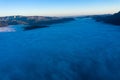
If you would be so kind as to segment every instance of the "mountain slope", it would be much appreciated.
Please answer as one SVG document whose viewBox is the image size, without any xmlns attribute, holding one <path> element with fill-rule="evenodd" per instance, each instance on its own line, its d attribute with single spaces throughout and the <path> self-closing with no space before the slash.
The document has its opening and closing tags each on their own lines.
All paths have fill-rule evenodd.
<svg viewBox="0 0 120 80">
<path fill-rule="evenodd" d="M 116 25 L 120 25 L 120 12 L 114 14 L 113 15 L 103 16 L 94 16 L 93 18 L 97 21 L 101 21 L 102 22 L 111 24 Z"/>
<path fill-rule="evenodd" d="M 75 20 L 72 18 L 68 18 L 54 17 L 50 17 L 36 16 L 10 16 L 6 17 L 0 17 L 0 25 L 1 27 L 11 25 L 17 25 L 21 24 L 28 25 L 33 25 L 31 26 L 36 25 L 34 26 L 38 25 L 36 26 L 42 26 L 40 25 L 44 26 L 52 24 L 65 22 L 68 21 Z"/>
</svg>

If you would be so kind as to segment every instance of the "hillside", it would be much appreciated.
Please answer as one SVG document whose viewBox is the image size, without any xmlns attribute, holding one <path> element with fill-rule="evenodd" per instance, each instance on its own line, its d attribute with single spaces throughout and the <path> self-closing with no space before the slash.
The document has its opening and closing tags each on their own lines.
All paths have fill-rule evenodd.
<svg viewBox="0 0 120 80">
<path fill-rule="evenodd" d="M 2 27 L 10 25 L 17 25 L 21 24 L 26 25 L 32 25 L 32 26 L 34 25 L 37 26 L 35 25 L 39 26 L 43 26 L 52 24 L 65 22 L 68 21 L 75 20 L 72 18 L 67 18 L 55 17 L 51 17 L 37 16 L 9 16 L 5 17 L 0 17 L 0 27 Z"/>
<path fill-rule="evenodd" d="M 111 24 L 116 25 L 120 25 L 120 12 L 116 13 L 112 15 L 102 16 L 94 16 L 93 18 L 97 21 L 98 21 Z"/>
</svg>

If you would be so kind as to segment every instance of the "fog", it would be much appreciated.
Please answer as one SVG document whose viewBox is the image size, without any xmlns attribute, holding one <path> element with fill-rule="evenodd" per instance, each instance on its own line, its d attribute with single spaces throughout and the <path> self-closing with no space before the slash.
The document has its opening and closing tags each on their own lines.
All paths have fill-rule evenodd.
<svg viewBox="0 0 120 80">
<path fill-rule="evenodd" d="M 0 34 L 0 80 L 120 80 L 120 26 L 115 26 L 107 24 L 96 22 L 93 20 L 89 18 L 85 18 L 81 19 L 76 19 L 75 21 L 71 21 L 71 22 L 52 25 L 50 27 L 26 31 L 21 31 L 14 26 L 16 31 L 17 32 L 1 33 Z"/>
</svg>

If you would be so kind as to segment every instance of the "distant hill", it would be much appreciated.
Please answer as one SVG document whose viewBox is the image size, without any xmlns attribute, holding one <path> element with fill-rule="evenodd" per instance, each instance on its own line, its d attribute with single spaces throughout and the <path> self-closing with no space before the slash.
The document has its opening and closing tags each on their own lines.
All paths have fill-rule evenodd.
<svg viewBox="0 0 120 80">
<path fill-rule="evenodd" d="M 37 16 L 9 16 L 5 17 L 0 17 L 0 27 L 3 26 L 1 27 L 11 25 L 17 25 L 21 24 L 35 26 L 44 26 L 57 23 L 62 23 L 68 21 L 74 20 L 74 18 L 67 18 L 55 17 L 51 17 Z"/>
<path fill-rule="evenodd" d="M 112 15 L 102 16 L 94 16 L 93 18 L 97 21 L 101 21 L 102 22 L 111 24 L 116 25 L 120 25 L 120 12 L 116 13 Z"/>
</svg>

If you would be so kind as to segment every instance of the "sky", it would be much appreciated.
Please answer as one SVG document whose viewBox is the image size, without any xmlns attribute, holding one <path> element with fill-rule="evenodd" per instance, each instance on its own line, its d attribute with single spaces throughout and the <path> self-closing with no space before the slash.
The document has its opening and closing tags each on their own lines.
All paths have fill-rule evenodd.
<svg viewBox="0 0 120 80">
<path fill-rule="evenodd" d="M 42 16 L 69 16 L 86 15 L 103 14 L 111 14 L 119 11 L 120 9 L 120 0 L 0 0 L 0 16 L 5 16 L 16 15 L 20 15 L 31 16 L 35 15 Z"/>
</svg>

